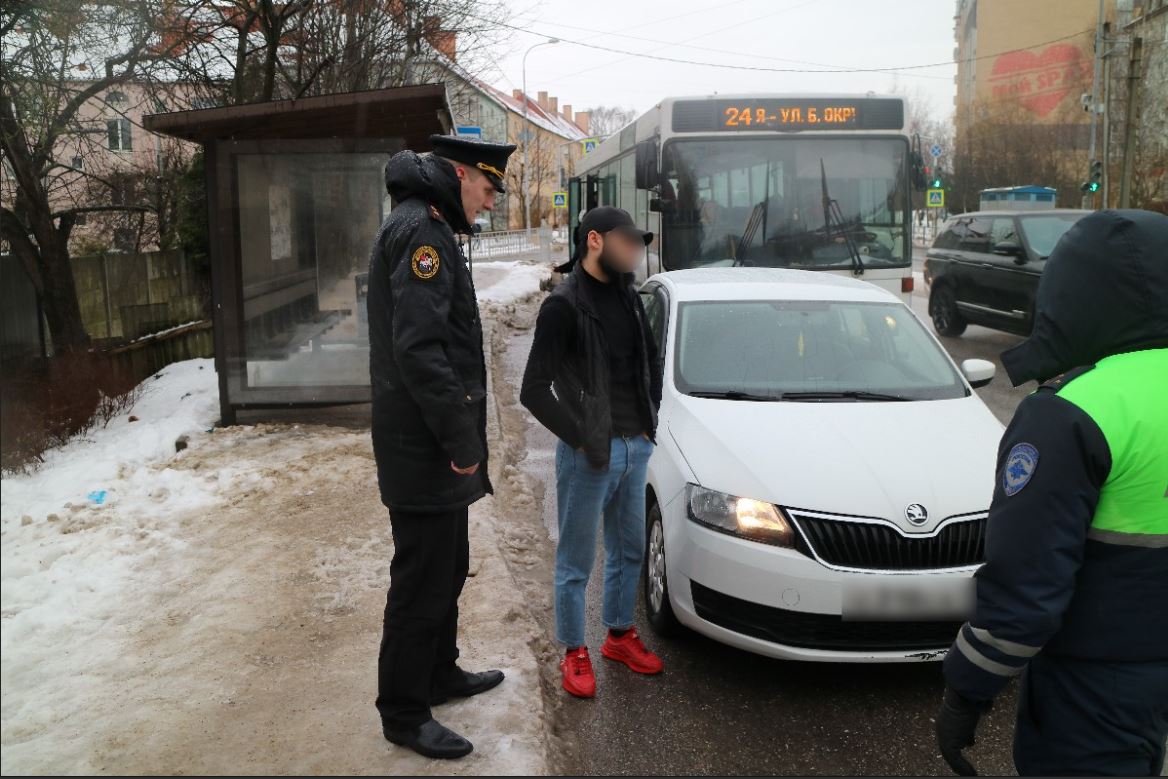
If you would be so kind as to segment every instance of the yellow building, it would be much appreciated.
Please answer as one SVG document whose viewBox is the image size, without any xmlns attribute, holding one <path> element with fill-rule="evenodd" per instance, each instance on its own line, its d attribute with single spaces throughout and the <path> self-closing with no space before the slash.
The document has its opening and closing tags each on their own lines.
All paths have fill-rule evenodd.
<svg viewBox="0 0 1168 779">
<path fill-rule="evenodd" d="M 1059 188 L 1059 205 L 1078 205 L 1082 195 L 1078 185 L 1089 176 L 1090 114 L 1084 107 L 1084 95 L 1091 92 L 1094 73 L 1096 31 L 1101 0 L 958 0 L 955 21 L 956 52 L 955 143 L 954 171 L 966 203 L 977 202 L 973 188 L 1035 184 Z M 1112 16 L 1116 0 L 1104 0 L 1104 14 Z M 1028 180 L 999 180 L 1010 175 Z M 1039 175 L 1047 180 L 1030 180 Z"/>
</svg>

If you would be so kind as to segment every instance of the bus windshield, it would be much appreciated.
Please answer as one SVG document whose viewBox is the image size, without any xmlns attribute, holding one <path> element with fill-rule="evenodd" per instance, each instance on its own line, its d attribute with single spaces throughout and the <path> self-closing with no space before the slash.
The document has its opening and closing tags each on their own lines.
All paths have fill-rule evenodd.
<svg viewBox="0 0 1168 779">
<path fill-rule="evenodd" d="M 735 138 L 712 140 L 674 140 L 663 148 L 661 196 L 663 260 L 669 270 L 708 265 L 745 265 L 825 270 L 908 265 L 906 156 L 908 144 L 901 138 Z"/>
</svg>

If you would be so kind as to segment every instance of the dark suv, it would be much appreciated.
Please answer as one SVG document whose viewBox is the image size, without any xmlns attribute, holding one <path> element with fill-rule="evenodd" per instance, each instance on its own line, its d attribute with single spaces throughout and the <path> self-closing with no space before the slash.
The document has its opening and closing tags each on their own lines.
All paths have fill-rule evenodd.
<svg viewBox="0 0 1168 779">
<path fill-rule="evenodd" d="M 1046 259 L 1064 233 L 1089 210 L 1053 209 L 1039 211 L 990 211 L 961 214 L 947 219 L 929 251 L 924 264 L 924 278 L 930 286 L 929 312 L 938 335 L 960 336 L 969 323 L 1026 336 L 1032 329 L 1035 293 Z"/>
</svg>

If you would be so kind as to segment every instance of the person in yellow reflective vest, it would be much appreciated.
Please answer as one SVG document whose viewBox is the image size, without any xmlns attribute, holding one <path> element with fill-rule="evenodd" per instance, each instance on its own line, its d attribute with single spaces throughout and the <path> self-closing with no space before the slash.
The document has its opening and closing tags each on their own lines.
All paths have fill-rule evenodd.
<svg viewBox="0 0 1168 779">
<path fill-rule="evenodd" d="M 975 575 L 977 599 L 974 617 L 962 627 L 944 663 L 946 688 L 937 720 L 937 737 L 943 757 L 960 775 L 976 773 L 961 750 L 973 744 L 977 721 L 1009 680 L 1021 675 L 1014 752 L 1015 765 L 1022 775 L 1159 775 L 1163 769 L 1168 728 L 1168 217 L 1142 210 L 1099 211 L 1083 218 L 1060 240 L 1046 264 L 1038 290 L 1034 332 L 1001 357 L 1014 386 L 1036 379 L 1041 385 L 1020 404 L 1002 439 L 987 530 L 986 561 Z"/>
</svg>

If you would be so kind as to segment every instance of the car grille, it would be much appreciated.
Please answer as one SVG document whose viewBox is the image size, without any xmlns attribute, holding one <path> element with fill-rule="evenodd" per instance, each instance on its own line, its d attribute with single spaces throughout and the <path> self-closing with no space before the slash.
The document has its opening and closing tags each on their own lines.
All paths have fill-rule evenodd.
<svg viewBox="0 0 1168 779">
<path fill-rule="evenodd" d="M 838 615 L 792 611 L 746 601 L 716 591 L 691 580 L 691 592 L 696 613 L 702 619 L 737 633 L 788 646 L 828 650 L 892 651 L 937 650 L 950 646 L 961 626 L 960 622 L 938 621 L 897 622 L 893 621 L 845 621 Z"/>
<path fill-rule="evenodd" d="M 890 524 L 853 521 L 803 513 L 795 510 L 789 512 L 801 531 L 812 555 L 828 565 L 865 570 L 923 570 L 953 568 L 980 564 L 984 559 L 986 515 L 976 515 L 950 522 L 933 536 L 907 536 Z"/>
</svg>

